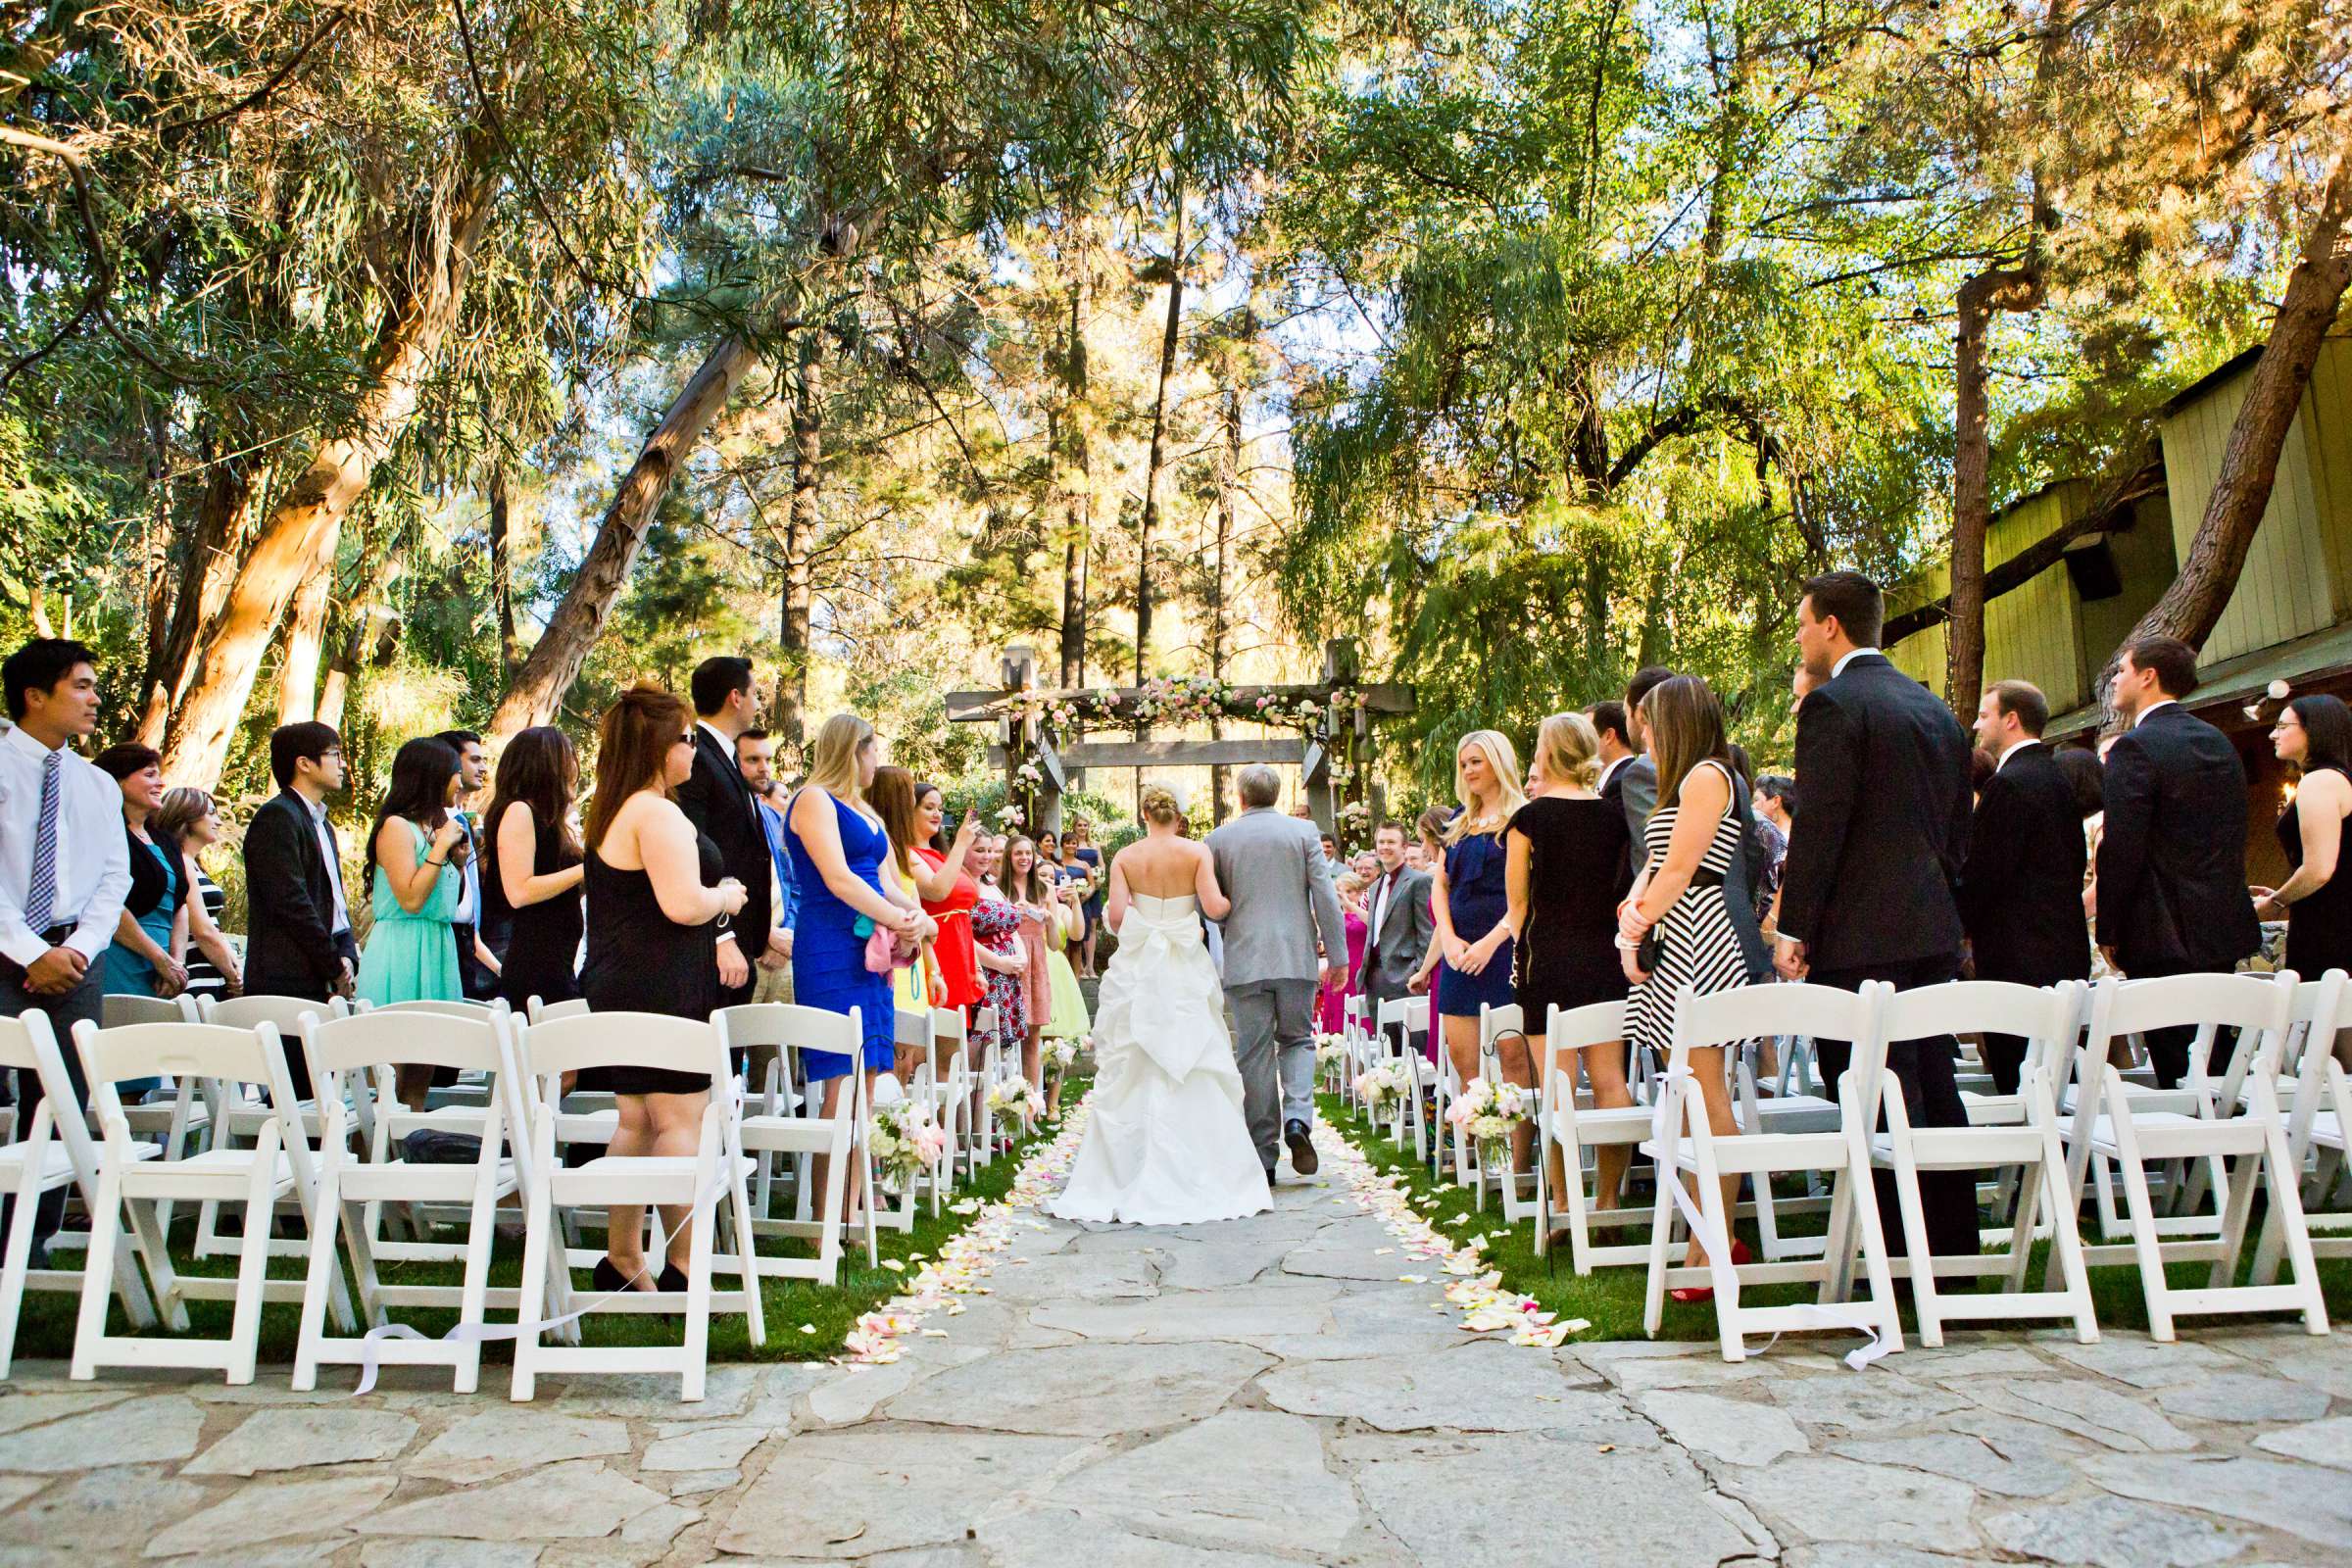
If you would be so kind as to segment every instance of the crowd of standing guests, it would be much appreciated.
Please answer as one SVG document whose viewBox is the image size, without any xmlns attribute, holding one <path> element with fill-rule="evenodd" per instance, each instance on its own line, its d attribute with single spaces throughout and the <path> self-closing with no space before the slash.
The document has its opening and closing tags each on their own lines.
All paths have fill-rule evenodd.
<svg viewBox="0 0 2352 1568">
<path fill-rule="evenodd" d="M 156 751 L 132 743 L 78 757 L 99 716 L 97 656 L 68 639 L 37 639 L 5 661 L 8 729 L 0 735 L 0 1009 L 44 1011 L 62 1037 L 111 994 L 265 994 L 311 999 L 566 1001 L 697 1018 L 751 1000 L 787 1000 L 862 1019 L 855 1053 L 805 1054 L 809 1090 L 829 1111 L 857 1073 L 905 1082 L 917 1064 L 895 1046 L 894 1012 L 929 1006 L 993 1017 L 998 1041 L 1040 1083 L 1047 1042 L 1083 1037 L 1104 879 L 1087 823 L 1061 838 L 992 835 L 969 810 L 950 834 L 943 789 L 883 761 L 872 726 L 846 712 L 821 725 L 796 787 L 780 779 L 750 661 L 714 657 L 694 670 L 687 702 L 649 684 L 621 694 L 601 720 L 594 791 L 581 809 L 582 757 L 558 727 L 522 730 L 491 765 L 481 736 L 456 729 L 402 744 L 364 847 L 366 946 L 359 944 L 329 802 L 347 786 L 341 737 L 318 721 L 281 725 L 268 741 L 274 794 L 253 811 L 242 842 L 246 937 L 241 955 L 220 926 L 225 897 L 201 863 L 228 835 L 211 795 L 166 785 Z M 2263 919 L 2286 922 L 2284 964 L 2306 974 L 2352 963 L 2352 880 L 2336 876 L 2352 796 L 2352 710 L 2333 696 L 2299 696 L 2280 710 L 2271 740 L 2300 779 L 2275 828 L 2290 874 L 2278 887 L 2246 885 L 2246 776 L 2230 739 L 2180 705 L 2196 688 L 2194 652 L 2171 638 L 2139 638 L 2122 650 L 2111 702 L 2119 722 L 2097 751 L 2044 746 L 2048 704 L 2030 683 L 1998 680 L 1984 694 L 1971 737 L 1936 697 L 1878 651 L 1883 596 L 1858 573 L 1810 578 L 1798 606 L 1794 776 L 1757 774 L 1703 679 L 1649 666 L 1616 699 L 1543 720 L 1526 770 L 1506 735 L 1478 729 L 1455 746 L 1455 807 L 1377 825 L 1371 849 L 1346 864 L 1328 835 L 1323 849 L 1345 910 L 1346 975 L 1320 998 L 1320 1024 L 1336 1031 L 1346 998 L 1432 997 L 1432 1034 L 1397 1044 L 1477 1073 L 1481 1008 L 1516 1002 L 1528 1028 L 1498 1052 L 1511 1082 L 1540 1082 L 1548 1010 L 1625 1000 L 1628 1039 L 1584 1050 L 1581 1065 L 1601 1106 L 1630 1104 L 1629 1050 L 1665 1056 L 1677 996 L 1771 982 L 1936 984 L 1962 972 L 2039 986 L 2106 971 L 2140 976 L 2231 970 L 2258 950 Z M 607 1075 L 622 1109 L 615 1152 L 690 1152 L 709 1080 L 641 1068 Z M 1915 1126 L 1964 1123 L 1949 1039 L 1897 1043 L 1888 1062 Z M 1974 1250 L 1974 1182 L 1959 1172 L 1922 1175 L 1932 1246 Z M 1737 1133 L 1719 1051 L 1694 1063 L 1695 1086 L 1718 1134 Z M 1997 1088 L 2015 1088 L 2025 1042 L 1993 1036 L 1981 1049 Z M 2186 1073 L 2189 1039 L 2161 1031 L 2147 1045 L 2161 1085 Z M 604 1273 L 651 1289 L 670 1277 L 629 1254 L 625 1223 Z M 1614 1201 L 1624 1153 L 1604 1153 L 1599 1201 Z M 1818 1070 L 1835 1082 L 1847 1047 L 1819 1041 Z M 401 1098 L 422 1104 L 430 1069 L 401 1076 Z"/>
<path fill-rule="evenodd" d="M 1516 1002 L 1526 1028 L 1497 1042 L 1498 1069 L 1515 1084 L 1540 1082 L 1548 1011 L 1624 999 L 1628 1039 L 1584 1049 L 1580 1064 L 1598 1105 L 1628 1105 L 1631 1052 L 1665 1061 L 1677 997 L 1789 979 L 1851 990 L 1872 979 L 1909 990 L 1967 974 L 2038 986 L 2104 973 L 2145 976 L 2234 970 L 2260 947 L 2260 920 L 2286 922 L 2284 965 L 2304 974 L 2352 964 L 2352 880 L 2335 875 L 2352 798 L 2352 709 L 2330 695 L 2295 697 L 2278 714 L 2273 749 L 2299 776 L 2275 830 L 2291 874 L 2277 888 L 2246 884 L 2247 777 L 2230 738 L 2180 706 L 2198 684 L 2193 651 L 2172 638 L 2140 637 L 2123 649 L 2112 698 L 2118 723 L 2097 749 L 2046 747 L 2047 700 L 2029 682 L 1998 680 L 1984 694 L 1971 737 L 1941 701 L 1878 651 L 1884 596 L 1860 574 L 1830 571 L 1806 581 L 1798 609 L 1794 775 L 1760 774 L 1728 733 L 1722 702 L 1701 678 L 1644 667 L 1619 700 L 1544 719 L 1524 774 L 1508 738 L 1485 729 L 1455 747 L 1455 808 L 1378 825 L 1362 901 L 1365 933 L 1352 983 L 1373 1004 L 1430 994 L 1433 1037 L 1396 1047 L 1441 1053 L 1462 1080 L 1478 1072 L 1480 1009 Z M 1965 1125 L 1954 1070 L 1958 1043 L 1947 1037 L 1893 1044 L 1887 1064 L 1915 1126 Z M 1976 1186 L 1968 1171 L 1922 1173 L 1929 1244 L 1937 1252 L 1977 1250 Z M 1693 1085 L 1718 1135 L 1737 1135 L 1724 1051 L 1700 1051 Z M 2176 1085 L 2187 1070 L 2188 1035 L 2165 1030 L 2147 1041 L 2158 1083 Z M 1997 1089 L 2016 1089 L 2026 1042 L 1994 1035 L 1980 1047 Z M 1603 1150 L 1598 1200 L 1616 1201 L 1628 1152 Z M 1847 1043 L 1815 1041 L 1819 1075 L 1833 1084 L 1847 1064 Z"/>
<path fill-rule="evenodd" d="M 582 802 L 583 758 L 560 727 L 529 727 L 508 741 L 493 769 L 480 735 L 457 729 L 401 744 L 356 862 L 366 883 L 347 889 L 343 847 L 328 810 L 348 782 L 341 736 L 327 723 L 290 722 L 269 737 L 273 793 L 253 810 L 242 840 L 243 951 L 220 928 L 226 897 L 200 861 L 228 836 L 216 801 L 200 789 L 167 789 L 156 750 L 125 743 L 85 761 L 74 748 L 99 724 L 98 656 L 77 642 L 42 638 L 5 661 L 9 728 L 0 735 L 0 1009 L 44 1011 L 62 1039 L 108 995 L 265 995 L 371 1003 L 503 999 L 515 1009 L 583 999 L 593 1010 L 650 1011 L 699 1019 L 757 998 L 860 1014 L 857 1053 L 803 1053 L 808 1092 L 830 1112 L 852 1079 L 912 1072 L 894 1045 L 898 1007 L 994 1008 L 1001 1044 L 1040 1082 L 1044 1043 L 1089 1031 L 1072 954 L 1091 967 L 1102 860 L 1080 823 L 1064 845 L 988 835 L 968 811 L 951 840 L 939 788 L 882 764 L 871 725 L 841 713 L 817 730 L 799 785 L 779 780 L 750 661 L 714 657 L 693 671 L 688 702 L 650 684 L 625 691 L 601 718 L 592 793 Z M 620 1106 L 613 1153 L 692 1152 L 710 1081 L 691 1071 L 640 1067 L 592 1075 Z M 674 1225 L 671 1256 L 659 1271 L 630 1251 L 640 1231 L 622 1215 L 598 1281 L 607 1287 L 672 1288 L 688 1238 Z M 435 1075 L 425 1067 L 399 1074 L 400 1098 L 422 1106 Z M 307 1063 L 296 1051 L 287 1059 L 298 1093 L 309 1094 Z M 43 1091 L 29 1076 L 20 1088 L 27 1111 Z"/>
</svg>

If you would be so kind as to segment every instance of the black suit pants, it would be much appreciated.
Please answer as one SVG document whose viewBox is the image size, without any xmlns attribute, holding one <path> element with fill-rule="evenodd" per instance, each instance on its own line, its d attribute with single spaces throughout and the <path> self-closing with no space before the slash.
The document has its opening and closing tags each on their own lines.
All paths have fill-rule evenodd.
<svg viewBox="0 0 2352 1568">
<path fill-rule="evenodd" d="M 1967 1110 L 1956 1087 L 1953 1064 L 1958 1043 L 1949 1035 L 1892 1044 L 1886 1065 L 1900 1086 L 1908 1118 L 1914 1127 L 1954 1127 L 1968 1125 Z M 1980 1250 L 1976 1171 L 1921 1171 L 1919 1182 L 1930 1248 L 1938 1255 L 1976 1255 Z M 1866 980 L 1889 981 L 1902 991 L 1950 981 L 1957 971 L 1956 956 L 1914 959 L 1843 970 L 1814 969 L 1808 977 L 1811 983 L 1854 991 Z M 1907 1252 L 1892 1171 L 1875 1172 L 1882 1225 L 1890 1256 Z M 1832 1092 L 1850 1061 L 1850 1042 L 1815 1040 L 1818 1072 Z"/>
<path fill-rule="evenodd" d="M 90 964 L 79 984 L 65 993 L 35 993 L 24 988 L 25 970 L 11 959 L 0 957 L 0 1013 L 13 1017 L 39 1011 L 48 1019 L 75 1100 L 86 1118 L 89 1103 L 88 1087 L 73 1028 L 77 1021 L 102 1022 L 104 953 Z M 27 1069 L 17 1072 L 18 1137 L 28 1134 L 35 1109 L 46 1097 L 46 1088 L 37 1073 Z M 67 1192 L 61 1187 L 42 1196 L 37 1204 L 32 1238 L 37 1247 L 58 1231 L 63 1219 Z M 45 934 L 49 940 L 62 941 L 72 928 L 62 925 Z M 5 1234 L 8 1201 L 0 1199 L 0 1234 Z"/>
<path fill-rule="evenodd" d="M 2186 1075 L 2190 1051 L 2197 1031 L 2194 1026 L 2176 1026 L 2147 1031 L 2141 1036 L 2159 1088 L 2177 1088 Z M 2185 961 L 2180 964 L 2141 964 L 2126 969 L 2130 978 L 2138 979 L 2196 973 L 2234 973 L 2235 963 L 2207 966 Z M 2212 1060 L 2226 1063 L 2236 1035 L 2234 1030 L 2217 1029 Z"/>
</svg>

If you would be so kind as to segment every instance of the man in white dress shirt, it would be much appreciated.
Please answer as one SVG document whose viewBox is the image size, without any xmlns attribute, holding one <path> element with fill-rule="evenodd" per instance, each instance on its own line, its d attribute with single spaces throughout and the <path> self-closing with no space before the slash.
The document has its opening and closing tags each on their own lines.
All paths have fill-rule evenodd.
<svg viewBox="0 0 2352 1568">
<path fill-rule="evenodd" d="M 66 639 L 36 639 L 0 663 L 0 682 L 13 727 L 0 736 L 0 1011 L 13 1016 L 37 1011 L 48 1017 L 77 1098 L 86 1106 L 86 1083 L 70 1034 L 74 1021 L 101 1018 L 105 948 L 113 939 L 131 880 L 120 789 L 111 777 L 70 750 L 71 741 L 90 735 L 99 716 L 94 655 L 86 646 Z M 42 1200 L 34 1229 L 35 1267 L 45 1266 L 45 1243 L 62 1218 L 63 1190 Z M 26 1072 L 18 1083 L 19 1130 L 25 1128 L 45 1092 L 36 1075 Z"/>
<path fill-rule="evenodd" d="M 488 754 L 479 733 L 454 728 L 433 737 L 450 746 L 460 757 L 461 800 L 453 814 L 465 831 L 467 849 L 462 868 L 460 901 L 452 917 L 462 985 L 466 999 L 487 1002 L 499 995 L 499 952 L 503 949 L 505 932 L 491 930 L 482 894 L 483 845 L 472 810 L 488 778 Z"/>
</svg>

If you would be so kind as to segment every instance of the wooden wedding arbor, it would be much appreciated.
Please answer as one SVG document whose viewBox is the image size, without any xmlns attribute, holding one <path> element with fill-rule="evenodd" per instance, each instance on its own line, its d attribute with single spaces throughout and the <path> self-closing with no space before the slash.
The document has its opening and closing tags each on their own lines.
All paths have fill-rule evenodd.
<svg viewBox="0 0 2352 1568">
<path fill-rule="evenodd" d="M 1030 828 L 1060 832 L 1063 792 L 1089 768 L 1166 766 L 1299 765 L 1307 804 L 1320 828 L 1339 834 L 1346 823 L 1361 830 L 1375 815 L 1379 803 L 1366 797 L 1375 718 L 1413 712 L 1415 695 L 1409 685 L 1361 681 L 1359 651 L 1351 638 L 1326 643 L 1323 679 L 1313 683 L 1230 686 L 1211 677 L 1160 678 L 1135 688 L 1039 689 L 1037 656 L 1029 645 L 1007 646 L 1002 661 L 1003 688 L 950 693 L 944 701 L 951 721 L 996 723 L 989 761 L 1004 770 L 1007 801 Z M 1153 726 L 1219 723 L 1225 719 L 1298 731 L 1296 735 L 1197 739 L 1153 739 Z M 1079 739 L 1083 728 L 1131 730 L 1130 740 Z"/>
</svg>

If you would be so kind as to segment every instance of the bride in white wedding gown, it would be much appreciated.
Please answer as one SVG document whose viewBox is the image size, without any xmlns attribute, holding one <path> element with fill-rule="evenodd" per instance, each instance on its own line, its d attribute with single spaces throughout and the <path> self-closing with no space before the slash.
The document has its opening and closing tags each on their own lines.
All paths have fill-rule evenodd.
<svg viewBox="0 0 2352 1568">
<path fill-rule="evenodd" d="M 1222 982 L 1204 942 L 1200 915 L 1222 919 L 1229 908 L 1205 848 L 1177 835 L 1178 805 L 1171 791 L 1153 786 L 1140 799 L 1149 836 L 1121 851 L 1112 862 L 1105 918 L 1120 939 L 1101 986 L 1094 1044 L 1098 1067 L 1085 1135 L 1064 1191 L 1047 1208 L 1064 1219 L 1168 1225 L 1238 1218 L 1269 1207 L 1267 1183 L 1245 1120 L 1243 1085 L 1224 1019 Z"/>
</svg>

